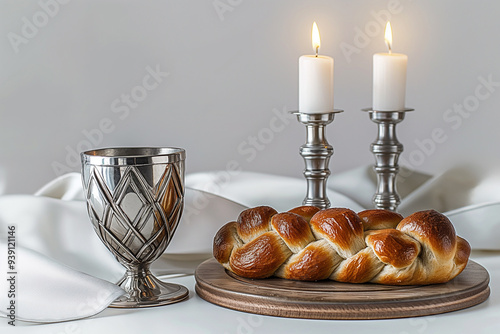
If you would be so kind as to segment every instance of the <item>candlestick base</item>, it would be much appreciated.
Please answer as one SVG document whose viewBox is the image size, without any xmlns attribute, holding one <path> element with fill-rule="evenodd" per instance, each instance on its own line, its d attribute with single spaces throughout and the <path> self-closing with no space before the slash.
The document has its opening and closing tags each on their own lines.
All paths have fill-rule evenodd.
<svg viewBox="0 0 500 334">
<path fill-rule="evenodd" d="M 303 201 L 303 205 L 309 205 L 318 207 L 323 209 L 330 207 L 330 202 L 327 196 L 326 189 L 326 183 L 328 178 L 331 173 L 328 167 L 330 158 L 333 154 L 333 148 L 327 141 L 325 135 L 325 127 L 334 120 L 335 114 L 343 112 L 341 109 L 335 109 L 331 111 L 315 113 L 303 113 L 299 111 L 292 111 L 291 113 L 297 116 L 298 121 L 306 126 L 306 143 L 301 146 L 299 151 L 305 162 L 305 169 L 303 173 L 307 182 L 307 187 L 306 196 Z"/>
<path fill-rule="evenodd" d="M 366 108 L 361 110 L 368 112 L 371 120 L 378 125 L 378 135 L 375 141 L 371 145 L 371 152 L 374 154 L 375 160 L 374 170 L 377 175 L 377 188 L 373 200 L 374 208 L 396 211 L 401 201 L 396 189 L 396 178 L 399 171 L 398 159 L 403 150 L 403 146 L 398 140 L 396 136 L 396 125 L 405 119 L 405 113 L 415 110 L 410 108 L 406 108 L 402 110 L 384 111 L 373 110 L 372 108 Z"/>
</svg>

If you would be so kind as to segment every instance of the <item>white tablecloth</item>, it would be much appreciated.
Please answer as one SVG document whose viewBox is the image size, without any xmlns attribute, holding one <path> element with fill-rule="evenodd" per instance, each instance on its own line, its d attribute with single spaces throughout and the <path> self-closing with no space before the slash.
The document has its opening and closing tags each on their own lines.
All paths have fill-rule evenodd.
<svg viewBox="0 0 500 334">
<path fill-rule="evenodd" d="M 489 251 L 473 251 L 471 258 L 481 264 L 489 271 L 491 279 L 491 296 L 485 303 L 468 309 L 429 317 L 368 321 L 329 321 L 290 319 L 256 315 L 230 310 L 208 303 L 197 296 L 194 291 L 195 278 L 191 275 L 167 279 L 184 285 L 190 289 L 190 299 L 180 303 L 156 308 L 127 310 L 109 309 L 91 318 L 68 322 L 40 324 L 16 321 L 17 330 L 8 325 L 8 319 L 0 317 L 0 333 L 19 333 L 26 332 L 47 333 L 149 333 L 164 331 L 171 333 L 267 333 L 273 331 L 292 333 L 343 333 L 396 333 L 400 334 L 421 333 L 460 333 L 464 332 L 485 333 L 499 333 L 500 321 L 496 319 L 500 313 L 500 294 L 497 290 L 500 273 L 500 252 L 494 232 L 498 223 L 497 201 L 493 205 L 486 203 L 470 207 L 466 212 L 458 211 L 453 221 L 463 217 L 464 222 L 458 221 L 457 227 L 473 224 L 476 229 L 467 235 L 479 246 L 488 246 Z M 254 175 L 250 173 L 241 175 L 237 179 L 237 185 L 231 182 L 223 187 L 219 182 L 210 190 L 249 206 L 271 203 L 279 210 L 289 209 L 291 203 L 300 202 L 303 195 L 303 180 L 293 180 L 276 176 Z M 405 199 L 401 205 L 409 210 L 416 210 L 433 198 L 441 211 L 459 209 L 462 204 L 478 204 L 473 189 L 463 189 L 460 193 L 463 198 L 467 193 L 468 203 L 442 201 L 445 193 L 458 193 L 455 183 L 446 182 L 446 175 L 432 179 L 415 175 L 405 183 L 408 189 L 402 188 Z M 330 185 L 337 190 L 329 194 L 332 202 L 357 209 L 367 207 L 374 187 L 371 176 L 364 173 L 364 168 L 353 172 L 356 177 L 349 177 L 348 173 L 332 179 Z M 190 272 L 189 268 L 182 270 L 183 265 L 197 266 L 197 259 L 190 257 L 191 263 L 184 261 L 192 250 L 171 244 L 171 254 L 166 254 L 154 264 L 157 273 L 168 273 L 173 268 L 182 272 Z M 72 177 L 65 181 L 50 185 L 37 195 L 50 196 L 63 200 L 71 200 L 80 195 L 60 186 L 79 182 L 78 178 Z M 203 190 L 204 186 L 211 184 L 217 174 L 204 174 L 189 176 L 186 185 Z M 256 179 L 268 186 L 265 193 L 268 198 L 255 197 L 253 188 L 258 187 Z M 214 208 L 212 205 L 199 206 L 193 197 L 190 209 Z M 364 181 L 354 187 L 351 180 L 362 179 L 358 175 L 365 175 Z M 204 255 L 206 246 L 197 241 L 196 245 Z M 189 231 L 196 220 L 188 224 L 183 225 Z M 218 224 L 224 224 L 216 217 L 211 218 Z M 44 252 L 53 258 L 57 253 Z M 351 194 L 353 187 L 359 190 L 356 194 Z M 454 188 L 445 192 L 451 183 Z M 489 201 L 499 199 L 488 196 Z M 4 202 L 11 200 L 16 198 L 4 198 Z M 475 214 L 471 220 L 467 213 Z M 478 232 L 487 232 L 486 237 Z M 485 216 L 478 217 L 477 211 Z M 180 232 L 177 239 L 183 239 Z M 64 262 L 64 257 L 60 257 L 59 261 Z M 206 226 L 214 229 L 218 226 Z M 357 195 L 356 201 L 351 200 Z"/>
<path fill-rule="evenodd" d="M 474 251 L 471 258 L 485 267 L 489 271 L 491 279 L 491 296 L 486 302 L 474 307 L 444 314 L 424 317 L 383 320 L 348 321 L 342 320 L 307 320 L 262 316 L 230 310 L 208 303 L 196 295 L 194 291 L 195 281 L 193 275 L 168 280 L 187 286 L 190 291 L 189 300 L 179 303 L 155 308 L 130 310 L 108 309 L 93 318 L 69 322 L 49 324 L 31 324 L 18 322 L 15 329 L 7 325 L 7 320 L 0 318 L 0 333 L 51 333 L 174 333 L 273 333 L 355 333 L 385 334 L 390 333 L 404 334 L 437 333 L 443 334 L 448 333 L 499 333 L 500 326 L 500 252 L 478 252 Z"/>
</svg>

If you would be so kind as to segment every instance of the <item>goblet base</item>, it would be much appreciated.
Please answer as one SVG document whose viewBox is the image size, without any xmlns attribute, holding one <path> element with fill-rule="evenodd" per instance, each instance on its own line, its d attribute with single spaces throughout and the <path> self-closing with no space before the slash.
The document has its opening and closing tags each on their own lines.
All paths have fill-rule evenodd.
<svg viewBox="0 0 500 334">
<path fill-rule="evenodd" d="M 122 296 L 111 303 L 108 307 L 119 308 L 140 308 L 160 306 L 179 302 L 186 299 L 189 295 L 189 290 L 185 287 L 179 284 L 169 283 L 161 281 L 153 275 L 148 270 L 137 274 L 127 272 L 125 275 L 117 284 L 128 293 Z"/>
</svg>

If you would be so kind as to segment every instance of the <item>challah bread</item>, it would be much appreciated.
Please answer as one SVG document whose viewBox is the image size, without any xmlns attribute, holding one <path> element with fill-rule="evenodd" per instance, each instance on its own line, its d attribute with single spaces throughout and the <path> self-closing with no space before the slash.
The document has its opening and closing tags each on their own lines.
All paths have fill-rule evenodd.
<svg viewBox="0 0 500 334">
<path fill-rule="evenodd" d="M 470 252 L 470 246 L 464 239 L 457 237 L 453 226 L 447 217 L 433 210 L 417 212 L 405 218 L 394 212 L 383 210 L 366 210 L 358 214 L 347 208 L 332 208 L 323 210 L 309 206 L 297 207 L 287 212 L 279 213 L 269 206 L 261 206 L 242 211 L 236 222 L 227 223 L 215 234 L 213 252 L 216 260 L 229 270 L 240 276 L 257 279 L 275 276 L 287 279 L 311 281 L 329 279 L 341 282 L 360 283 L 369 282 L 393 285 L 421 285 L 447 282 L 457 276 L 466 266 Z"/>
</svg>

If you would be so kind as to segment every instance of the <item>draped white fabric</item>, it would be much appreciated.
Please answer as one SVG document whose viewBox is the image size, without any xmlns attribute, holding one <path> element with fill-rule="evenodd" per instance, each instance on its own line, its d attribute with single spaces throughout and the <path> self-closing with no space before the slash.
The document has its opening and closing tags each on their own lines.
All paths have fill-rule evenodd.
<svg viewBox="0 0 500 334">
<path fill-rule="evenodd" d="M 16 302 L 19 306 L 16 316 L 19 320 L 42 322 L 64 321 L 92 316 L 105 308 L 124 291 L 110 282 L 118 281 L 125 269 L 117 262 L 95 234 L 88 218 L 81 185 L 80 174 L 72 173 L 63 176 L 49 183 L 34 195 L 10 195 L 0 197 L 0 252 L 2 260 L 6 258 L 7 226 L 16 227 L 17 285 Z M 269 205 L 281 212 L 300 205 L 305 194 L 305 182 L 303 178 L 294 178 L 248 172 L 219 171 L 186 175 L 186 196 L 184 214 L 173 240 L 162 257 L 154 263 L 153 270 L 157 275 L 176 274 L 191 274 L 198 263 L 211 256 L 212 241 L 215 233 L 225 223 L 236 218 L 243 209 L 259 205 Z M 500 179 L 488 174 L 482 178 L 455 170 L 435 177 L 415 172 L 403 171 L 399 179 L 398 188 L 402 198 L 400 212 L 404 215 L 420 210 L 433 208 L 449 216 L 459 235 L 468 240 L 473 249 L 500 250 L 500 195 L 498 191 Z M 330 176 L 328 186 L 328 195 L 333 207 L 346 207 L 359 211 L 372 206 L 371 199 L 375 190 L 376 178 L 370 167 L 364 167 Z M 1 314 L 6 315 L 7 296 L 3 293 L 0 298 Z M 0 291 L 7 291 L 7 281 L 0 280 Z"/>
</svg>

